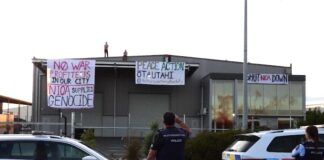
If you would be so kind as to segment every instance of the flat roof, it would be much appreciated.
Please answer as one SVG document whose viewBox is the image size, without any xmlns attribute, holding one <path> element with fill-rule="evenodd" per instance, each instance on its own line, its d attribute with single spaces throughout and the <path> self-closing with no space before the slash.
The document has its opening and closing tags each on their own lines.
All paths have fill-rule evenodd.
<svg viewBox="0 0 324 160">
<path fill-rule="evenodd" d="M 98 68 L 113 68 L 130 69 L 135 69 L 136 65 L 136 62 L 134 61 L 106 61 L 102 59 L 90 58 L 79 58 L 82 59 L 96 60 L 96 64 L 95 67 Z M 34 58 L 32 62 L 34 63 L 34 65 L 38 67 L 42 72 L 46 73 L 47 61 L 47 59 L 38 59 Z M 190 76 L 191 75 L 198 69 L 200 65 L 197 63 L 187 63 L 187 61 L 185 65 L 186 73 L 186 74 Z M 71 58 L 74 59 L 76 58 Z"/>
<path fill-rule="evenodd" d="M 0 103 L 4 103 L 19 104 L 28 105 L 32 105 L 32 103 L 30 102 L 25 101 L 14 98 L 1 95 L 0 96 Z"/>
</svg>

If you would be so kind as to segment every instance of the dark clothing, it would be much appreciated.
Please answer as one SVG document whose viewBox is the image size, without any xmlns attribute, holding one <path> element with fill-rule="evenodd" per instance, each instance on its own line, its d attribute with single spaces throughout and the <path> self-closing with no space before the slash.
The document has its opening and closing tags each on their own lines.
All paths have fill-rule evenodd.
<svg viewBox="0 0 324 160">
<path fill-rule="evenodd" d="M 104 50 L 105 56 L 106 57 L 108 57 L 108 49 L 106 49 Z"/>
<path fill-rule="evenodd" d="M 322 160 L 324 157 L 324 143 L 320 142 L 319 142 L 316 147 L 315 143 L 308 141 L 303 144 L 305 148 L 305 159 L 318 160 Z"/>
<path fill-rule="evenodd" d="M 323 142 L 319 142 L 318 144 L 313 143 L 315 142 L 310 141 L 306 141 L 297 148 L 296 147 L 297 152 L 299 150 L 301 150 L 301 152 L 304 152 L 304 155 L 298 154 L 292 156 L 298 160 L 323 160 L 324 158 L 324 144 Z"/>
<path fill-rule="evenodd" d="M 162 129 L 158 131 L 158 132 L 154 137 L 151 149 L 157 151 L 156 160 L 184 160 L 184 152 L 185 142 L 188 137 L 189 137 L 189 133 L 185 130 L 181 128 L 171 127 L 163 129 Z"/>
<path fill-rule="evenodd" d="M 107 41 L 104 46 L 104 57 L 108 57 L 108 47 L 109 47 L 107 43 Z"/>
</svg>

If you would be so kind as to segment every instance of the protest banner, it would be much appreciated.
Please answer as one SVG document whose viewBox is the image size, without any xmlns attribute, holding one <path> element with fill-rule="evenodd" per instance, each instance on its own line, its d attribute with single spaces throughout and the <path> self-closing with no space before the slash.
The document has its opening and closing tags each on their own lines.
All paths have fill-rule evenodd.
<svg viewBox="0 0 324 160">
<path fill-rule="evenodd" d="M 286 74 L 265 74 L 253 73 L 249 73 L 247 77 L 247 82 L 250 83 L 268 84 L 288 84 L 288 75 Z"/>
<path fill-rule="evenodd" d="M 136 64 L 135 74 L 135 78 L 136 84 L 140 84 L 159 85 L 184 85 L 185 83 L 185 62 L 170 62 L 148 61 L 137 61 Z"/>
<path fill-rule="evenodd" d="M 47 84 L 48 106 L 55 108 L 65 109 L 94 108 L 94 93 L 95 71 L 95 60 L 69 60 L 60 59 L 56 60 L 47 60 Z"/>
</svg>

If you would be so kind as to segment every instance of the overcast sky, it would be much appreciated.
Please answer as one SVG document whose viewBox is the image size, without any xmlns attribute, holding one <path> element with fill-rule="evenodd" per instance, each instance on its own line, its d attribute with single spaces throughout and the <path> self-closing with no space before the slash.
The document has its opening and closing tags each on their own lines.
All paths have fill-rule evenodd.
<svg viewBox="0 0 324 160">
<path fill-rule="evenodd" d="M 109 56 L 121 56 L 126 48 L 129 56 L 142 55 L 167 54 L 243 62 L 244 0 L 113 0 L 57 0 L 53 1 L 41 0 L 0 0 L 0 94 L 28 101 L 32 100 L 32 57 L 49 59 L 56 58 L 100 57 L 104 56 L 103 45 L 107 41 L 109 45 Z M 324 102 L 323 60 L 324 52 L 324 0 L 248 0 L 248 62 L 284 66 L 292 65 L 293 74 L 306 75 L 306 91 L 307 103 L 313 103 Z"/>
</svg>

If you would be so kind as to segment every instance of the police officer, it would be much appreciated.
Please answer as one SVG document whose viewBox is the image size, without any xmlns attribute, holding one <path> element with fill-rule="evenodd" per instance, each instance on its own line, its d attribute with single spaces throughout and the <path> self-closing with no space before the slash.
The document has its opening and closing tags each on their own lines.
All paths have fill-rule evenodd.
<svg viewBox="0 0 324 160">
<path fill-rule="evenodd" d="M 162 129 L 158 130 L 158 131 L 154 137 L 149 153 L 147 157 L 147 160 L 154 160 L 156 157 L 156 160 L 184 160 L 184 153 L 185 141 L 189 136 L 191 132 L 191 130 L 178 116 L 171 112 L 166 112 L 163 116 L 163 122 L 166 128 Z M 176 123 L 181 127 L 179 128 L 175 127 L 175 123 Z"/>
<path fill-rule="evenodd" d="M 323 160 L 324 156 L 324 143 L 319 141 L 318 132 L 318 130 L 316 126 L 311 125 L 306 128 L 305 135 L 306 140 L 304 143 L 297 145 L 295 149 L 292 152 L 292 156 L 296 158 L 294 159 L 301 160 Z"/>
</svg>

